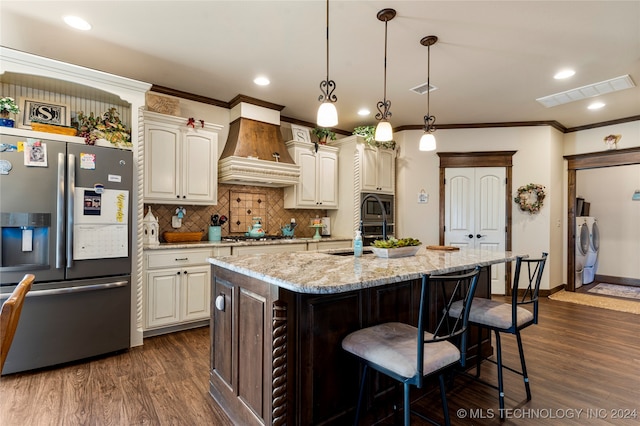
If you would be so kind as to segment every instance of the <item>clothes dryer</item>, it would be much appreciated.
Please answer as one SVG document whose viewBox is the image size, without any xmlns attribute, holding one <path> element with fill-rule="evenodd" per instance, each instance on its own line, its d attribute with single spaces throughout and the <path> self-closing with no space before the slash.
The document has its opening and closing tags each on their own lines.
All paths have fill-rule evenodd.
<svg viewBox="0 0 640 426">
<path fill-rule="evenodd" d="M 574 287 L 577 289 L 583 285 L 584 275 L 584 269 L 589 248 L 589 231 L 586 219 L 585 217 L 576 217 L 576 230 L 575 239 L 576 243 L 575 256 L 575 274 Z"/>
<path fill-rule="evenodd" d="M 585 262 L 583 278 L 583 283 L 588 284 L 594 281 L 596 272 L 598 267 L 599 249 L 599 229 L 597 223 L 597 218 L 593 217 L 584 217 L 589 231 L 589 244 Z"/>
</svg>

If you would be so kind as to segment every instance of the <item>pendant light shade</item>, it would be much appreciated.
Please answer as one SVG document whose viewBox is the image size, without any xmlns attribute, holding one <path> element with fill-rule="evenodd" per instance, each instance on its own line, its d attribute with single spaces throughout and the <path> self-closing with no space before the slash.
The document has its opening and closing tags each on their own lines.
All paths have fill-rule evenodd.
<svg viewBox="0 0 640 426">
<path fill-rule="evenodd" d="M 318 110 L 317 117 L 317 125 L 321 127 L 335 127 L 338 123 L 338 117 L 337 110 L 334 104 L 337 100 L 337 96 L 333 93 L 336 87 L 336 83 L 329 78 L 329 0 L 327 0 L 326 3 L 326 80 L 321 81 L 320 86 L 321 94 L 318 99 L 318 101 L 322 102 Z"/>
<path fill-rule="evenodd" d="M 436 141 L 434 135 L 430 133 L 425 132 L 422 136 L 419 142 L 419 150 L 422 151 L 432 151 L 436 149 Z"/>
<path fill-rule="evenodd" d="M 436 43 L 438 39 L 436 36 L 431 35 L 422 38 L 420 42 L 423 46 L 427 46 L 428 50 L 427 71 L 427 115 L 424 116 L 424 133 L 421 138 L 419 144 L 419 151 L 432 151 L 436 149 L 436 140 L 433 134 L 435 131 L 435 116 L 430 115 L 430 93 L 432 89 L 430 82 L 430 46 Z"/>
<path fill-rule="evenodd" d="M 381 120 L 377 125 L 375 131 L 375 135 L 374 139 L 379 142 L 388 142 L 393 140 L 393 136 L 392 127 L 390 123 L 385 120 Z"/>
<path fill-rule="evenodd" d="M 386 98 L 387 62 L 387 23 L 396 16 L 396 11 L 393 9 L 383 9 L 378 12 L 377 18 L 385 23 L 385 37 L 384 60 L 384 91 L 383 100 L 378 102 L 377 105 L 378 112 L 375 117 L 379 122 L 375 129 L 374 136 L 375 141 L 382 142 L 393 141 L 393 136 L 392 127 L 388 120 L 391 115 L 390 108 L 391 102 Z"/>
<path fill-rule="evenodd" d="M 322 102 L 318 110 L 317 117 L 317 122 L 318 126 L 323 127 L 332 127 L 337 126 L 338 122 L 338 117 L 337 110 L 333 102 Z"/>
</svg>

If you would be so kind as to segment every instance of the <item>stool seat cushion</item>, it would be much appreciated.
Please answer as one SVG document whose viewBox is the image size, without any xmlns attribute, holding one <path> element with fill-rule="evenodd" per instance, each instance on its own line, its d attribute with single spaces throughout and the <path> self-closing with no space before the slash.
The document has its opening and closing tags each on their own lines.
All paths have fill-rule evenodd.
<svg viewBox="0 0 640 426">
<path fill-rule="evenodd" d="M 343 339 L 342 344 L 343 349 L 356 355 L 361 358 L 406 378 L 414 377 L 417 373 L 417 328 L 407 324 L 396 322 L 391 322 L 370 327 L 353 332 Z M 461 355 L 459 349 L 448 341 L 424 343 L 423 375 L 426 375 L 459 361 Z M 433 335 L 425 332 L 425 340 L 433 339 Z"/>
<path fill-rule="evenodd" d="M 484 325 L 495 328 L 502 329 L 508 329 L 512 327 L 512 304 L 483 298 L 474 298 L 471 307 L 469 314 L 469 322 Z M 517 326 L 521 326 L 533 320 L 533 314 L 528 310 L 521 307 L 517 307 Z M 462 307 L 461 302 L 454 302 L 449 313 L 455 316 L 459 314 Z"/>
</svg>

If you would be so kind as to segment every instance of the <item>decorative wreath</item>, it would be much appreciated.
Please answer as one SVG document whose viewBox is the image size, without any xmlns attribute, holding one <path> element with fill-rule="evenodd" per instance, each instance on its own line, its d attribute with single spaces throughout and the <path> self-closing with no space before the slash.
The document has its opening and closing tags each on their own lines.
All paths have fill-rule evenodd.
<svg viewBox="0 0 640 426">
<path fill-rule="evenodd" d="M 519 187 L 517 191 L 517 195 L 513 200 L 520 206 L 520 210 L 534 214 L 538 213 L 543 205 L 543 201 L 546 195 L 544 191 L 544 185 L 530 183 L 530 184 Z"/>
</svg>

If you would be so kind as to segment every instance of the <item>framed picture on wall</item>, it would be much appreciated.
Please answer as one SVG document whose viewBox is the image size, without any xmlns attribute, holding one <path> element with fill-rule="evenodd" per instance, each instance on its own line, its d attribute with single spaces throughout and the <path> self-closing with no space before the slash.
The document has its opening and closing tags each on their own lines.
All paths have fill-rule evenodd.
<svg viewBox="0 0 640 426">
<path fill-rule="evenodd" d="M 36 99 L 22 98 L 20 104 L 21 117 L 19 121 L 18 127 L 30 129 L 32 121 L 42 123 L 63 126 L 70 126 L 70 105 L 61 103 L 46 101 Z"/>
<path fill-rule="evenodd" d="M 303 142 L 307 142 L 311 143 L 310 133 L 310 129 L 306 127 L 293 124 L 291 126 L 293 136 L 293 140 Z"/>
</svg>

